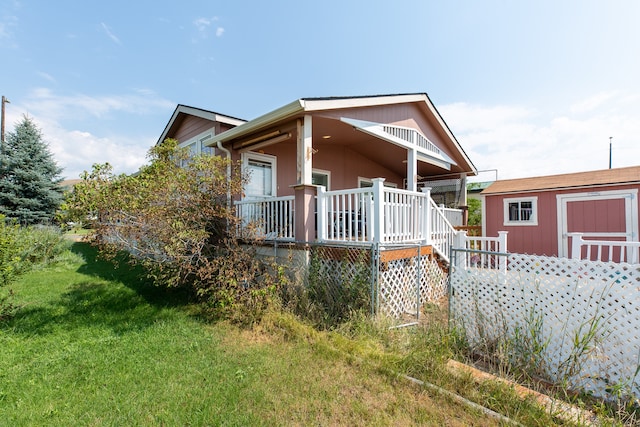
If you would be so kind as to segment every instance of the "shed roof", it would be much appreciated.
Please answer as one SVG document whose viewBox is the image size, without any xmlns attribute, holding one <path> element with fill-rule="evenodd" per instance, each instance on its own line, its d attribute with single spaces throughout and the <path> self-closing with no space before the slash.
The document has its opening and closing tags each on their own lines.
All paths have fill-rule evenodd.
<svg viewBox="0 0 640 427">
<path fill-rule="evenodd" d="M 586 187 L 619 184 L 640 183 L 640 166 L 592 171 L 516 179 L 504 180 L 496 181 L 486 189 L 482 191 L 481 195 L 534 191 L 562 189 L 580 187 Z"/>
</svg>

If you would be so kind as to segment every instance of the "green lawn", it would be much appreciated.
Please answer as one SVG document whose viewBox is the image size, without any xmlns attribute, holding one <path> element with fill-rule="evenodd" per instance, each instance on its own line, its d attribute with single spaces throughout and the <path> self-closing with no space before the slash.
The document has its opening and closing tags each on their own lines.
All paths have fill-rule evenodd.
<svg viewBox="0 0 640 427">
<path fill-rule="evenodd" d="M 222 322 L 214 323 L 200 319 L 183 295 L 160 290 L 147 285 L 134 271 L 114 268 L 108 263 L 96 261 L 92 249 L 82 243 L 75 243 L 72 251 L 59 263 L 26 275 L 13 288 L 22 307 L 15 318 L 0 327 L 0 426 L 151 425 L 452 425 L 497 425 L 496 421 L 393 376 L 386 370 L 348 354 L 349 344 L 333 345 L 347 339 L 314 332 L 286 316 L 271 321 L 270 326 L 247 330 Z M 551 418 L 536 419 L 535 411 L 528 424 L 547 425 Z M 297 328 L 304 332 L 290 333 Z"/>
</svg>

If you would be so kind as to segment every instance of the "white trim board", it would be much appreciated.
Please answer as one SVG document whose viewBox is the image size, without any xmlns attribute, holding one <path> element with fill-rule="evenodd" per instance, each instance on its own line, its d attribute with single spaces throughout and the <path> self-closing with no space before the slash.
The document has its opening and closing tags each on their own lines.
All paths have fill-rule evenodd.
<svg viewBox="0 0 640 427">
<path fill-rule="evenodd" d="M 568 230 L 567 207 L 569 202 L 620 199 L 625 199 L 625 223 L 626 233 L 624 233 L 627 241 L 638 240 L 638 189 L 625 189 L 621 190 L 602 191 L 564 194 L 556 194 L 557 205 L 556 209 L 557 215 L 558 257 L 565 257 L 569 255 L 567 234 Z M 599 233 L 590 233 L 590 235 L 596 236 Z"/>
</svg>

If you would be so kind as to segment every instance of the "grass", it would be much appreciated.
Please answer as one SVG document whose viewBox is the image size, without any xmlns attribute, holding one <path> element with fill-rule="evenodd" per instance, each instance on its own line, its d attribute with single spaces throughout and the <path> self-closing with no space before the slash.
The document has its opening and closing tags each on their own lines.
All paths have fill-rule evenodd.
<svg viewBox="0 0 640 427">
<path fill-rule="evenodd" d="M 96 259 L 91 247 L 77 242 L 58 262 L 25 275 L 14 287 L 21 308 L 15 318 L 0 326 L 0 426 L 63 425 L 131 425 L 233 425 L 499 425 L 494 419 L 398 378 L 394 372 L 401 371 L 435 382 L 453 381 L 439 372 L 438 361 L 447 353 L 433 353 L 435 349 L 449 346 L 435 339 L 442 335 L 406 330 L 384 334 L 366 322 L 355 322 L 344 330 L 330 333 L 315 331 L 285 313 L 271 313 L 260 326 L 248 330 L 223 322 L 212 323 L 200 318 L 197 309 L 184 294 L 160 290 L 147 284 L 137 270 L 113 268 L 111 264 Z M 482 392 L 468 380 L 458 379 L 448 387 L 474 393 L 481 403 L 492 405 L 527 425 L 551 425 L 555 420 L 505 390 L 493 386 Z"/>
</svg>

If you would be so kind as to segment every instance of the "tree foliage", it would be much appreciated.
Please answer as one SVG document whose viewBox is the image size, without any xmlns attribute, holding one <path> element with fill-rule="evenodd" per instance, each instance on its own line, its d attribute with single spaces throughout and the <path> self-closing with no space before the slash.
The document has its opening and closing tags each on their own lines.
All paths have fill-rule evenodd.
<svg viewBox="0 0 640 427">
<path fill-rule="evenodd" d="M 265 268 L 256 259 L 251 252 L 240 247 L 234 233 L 239 225 L 228 196 L 241 193 L 244 182 L 239 166 L 222 157 L 205 155 L 189 158 L 188 153 L 177 148 L 177 141 L 169 139 L 149 150 L 149 163 L 138 174 L 114 176 L 109 165 L 94 165 L 92 172 L 84 174 L 67 201 L 66 208 L 77 217 L 95 218 L 93 241 L 98 245 L 103 255 L 114 257 L 119 251 L 128 251 L 131 263 L 142 265 L 157 285 L 189 288 L 220 312 L 240 305 L 254 307 L 260 306 L 268 300 L 273 290 L 273 282 Z M 229 168 L 233 169 L 232 180 L 228 176 Z"/>
<path fill-rule="evenodd" d="M 50 222 L 62 200 L 62 190 L 59 185 L 62 169 L 58 167 L 39 129 L 31 119 L 25 116 L 22 121 L 17 124 L 14 131 L 8 133 L 0 158 L 0 214 L 4 214 L 8 218 L 14 218 L 22 224 L 37 224 Z"/>
<path fill-rule="evenodd" d="M 468 202 L 468 225 L 476 226 L 477 225 L 482 225 L 482 214 L 481 201 L 476 199 L 469 198 L 467 204 Z"/>
</svg>

